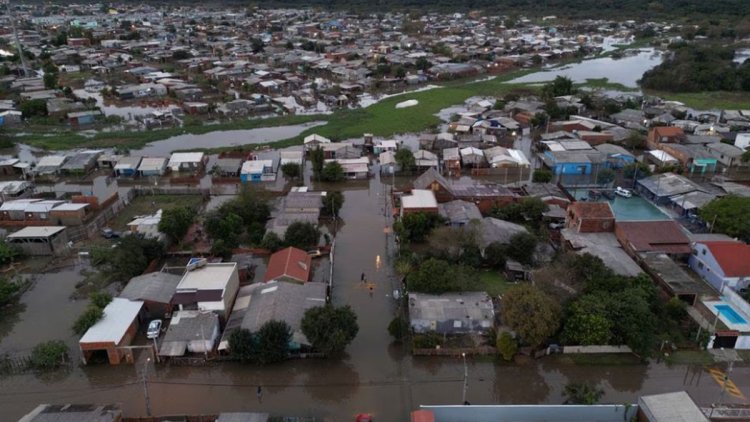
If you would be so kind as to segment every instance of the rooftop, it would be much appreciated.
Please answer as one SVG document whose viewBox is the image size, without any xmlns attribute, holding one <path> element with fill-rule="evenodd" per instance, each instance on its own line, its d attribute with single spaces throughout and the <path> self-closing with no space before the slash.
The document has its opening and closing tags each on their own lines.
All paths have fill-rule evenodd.
<svg viewBox="0 0 750 422">
<path fill-rule="evenodd" d="M 614 215 L 611 207 L 608 202 L 575 202 L 569 206 L 569 210 L 575 212 L 580 218 L 595 219 L 614 219 Z"/>
<path fill-rule="evenodd" d="M 88 329 L 79 342 L 82 343 L 113 343 L 118 344 L 122 339 L 130 326 L 137 318 L 144 303 L 141 301 L 133 301 L 122 298 L 114 298 L 103 310 L 104 314 L 101 320 Z"/>
<path fill-rule="evenodd" d="M 690 294 L 707 295 L 714 294 L 713 290 L 706 284 L 692 277 L 668 256 L 663 253 L 644 253 L 639 256 L 653 275 L 654 274 L 669 287 L 673 294 L 677 295 L 682 294 Z"/>
<path fill-rule="evenodd" d="M 739 277 L 750 276 L 750 245 L 737 241 L 709 241 L 701 243 L 707 246 L 723 271 L 725 277 Z"/>
<path fill-rule="evenodd" d="M 437 202 L 433 190 L 413 189 L 410 195 L 404 195 L 401 199 L 402 208 L 407 209 L 416 209 L 437 208 Z"/>
<path fill-rule="evenodd" d="M 309 282 L 312 262 L 311 257 L 305 251 L 292 247 L 288 247 L 277 252 L 271 255 L 266 273 L 264 277 L 264 283 L 285 276 L 303 282 Z"/>
<path fill-rule="evenodd" d="M 709 420 L 703 413 L 686 391 L 646 396 L 642 396 L 639 400 L 639 407 L 647 416 L 651 422 L 708 422 Z"/>
<path fill-rule="evenodd" d="M 679 224 L 671 220 L 664 220 L 660 221 L 628 221 L 630 222 L 618 221 L 616 224 L 616 231 L 621 231 L 624 235 L 627 241 L 636 252 L 660 252 L 682 254 L 687 254 L 691 252 L 690 241 L 689 239 Z"/>
<path fill-rule="evenodd" d="M 163 272 L 153 272 L 141 276 L 133 277 L 127 284 L 118 297 L 134 300 L 141 300 L 162 303 L 170 303 L 178 285 L 181 279 L 181 276 Z"/>
<path fill-rule="evenodd" d="M 233 274 L 237 273 L 237 264 L 233 262 L 227 262 L 223 263 L 209 263 L 205 265 L 186 272 L 177 286 L 177 290 L 222 290 L 225 288 Z"/>
<path fill-rule="evenodd" d="M 65 230 L 65 226 L 30 226 L 22 229 L 7 236 L 8 239 L 21 238 L 47 238 L 55 235 Z"/>
</svg>

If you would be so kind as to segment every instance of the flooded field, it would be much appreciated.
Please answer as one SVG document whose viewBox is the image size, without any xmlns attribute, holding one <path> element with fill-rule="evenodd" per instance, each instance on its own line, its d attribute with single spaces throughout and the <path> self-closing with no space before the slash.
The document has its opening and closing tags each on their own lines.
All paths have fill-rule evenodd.
<svg viewBox="0 0 750 422">
<path fill-rule="evenodd" d="M 318 189 L 345 188 L 345 197 L 336 242 L 333 302 L 338 305 L 350 304 L 357 314 L 361 331 L 341 360 L 297 360 L 265 368 L 226 363 L 205 367 L 150 366 L 149 387 L 154 414 L 194 414 L 244 410 L 265 411 L 273 414 L 322 416 L 327 421 L 350 421 L 358 412 L 374 412 L 378 421 L 408 421 L 408 412 L 423 404 L 458 404 L 461 400 L 464 368 L 461 359 L 413 357 L 391 341 L 386 327 L 397 311 L 392 291 L 399 286 L 391 266 L 395 252 L 391 235 L 384 229 L 391 224 L 387 216 L 387 187 L 375 179 L 338 186 L 320 185 Z M 496 362 L 494 358 L 468 359 L 469 385 L 467 398 L 473 404 L 512 403 L 562 403 L 562 388 L 570 381 L 596 382 L 605 392 L 603 402 L 617 403 L 634 402 L 639 395 L 685 389 L 701 404 L 708 404 L 718 397 L 720 386 L 699 366 L 652 364 L 646 365 L 576 365 L 569 358 L 553 357 L 518 366 Z M 144 399 L 137 372 L 142 370 L 144 360 L 138 365 L 77 367 L 63 376 L 19 375 L 0 379 L 0 420 L 14 420 L 41 402 L 55 403 L 86 402 L 104 403 L 119 402 L 130 416 L 145 415 Z M 62 338 L 75 343 L 69 326 L 86 304 L 66 300 L 78 277 L 73 268 L 46 276 L 21 301 L 26 306 L 0 344 L 3 350 L 23 350 L 46 338 Z M 741 390 L 750 390 L 750 369 L 736 367 L 732 377 Z M 377 286 L 372 297 L 359 279 L 362 272 Z M 262 384 L 265 393 L 261 404 L 255 397 L 255 389 Z M 726 401 L 739 400 L 727 395 Z"/>
</svg>

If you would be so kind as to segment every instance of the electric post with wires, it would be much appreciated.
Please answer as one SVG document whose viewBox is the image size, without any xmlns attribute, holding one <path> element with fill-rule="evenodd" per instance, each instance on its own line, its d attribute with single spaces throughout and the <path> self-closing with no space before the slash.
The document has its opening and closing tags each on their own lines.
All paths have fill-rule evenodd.
<svg viewBox="0 0 750 422">
<path fill-rule="evenodd" d="M 10 0 L 0 0 L 0 4 L 5 6 L 9 17 L 11 22 L 11 29 L 12 29 L 17 50 L 21 63 L 24 77 L 28 77 L 29 75 L 26 59 L 24 54 L 23 49 L 18 36 L 16 24 L 17 19 L 10 6 Z"/>
</svg>

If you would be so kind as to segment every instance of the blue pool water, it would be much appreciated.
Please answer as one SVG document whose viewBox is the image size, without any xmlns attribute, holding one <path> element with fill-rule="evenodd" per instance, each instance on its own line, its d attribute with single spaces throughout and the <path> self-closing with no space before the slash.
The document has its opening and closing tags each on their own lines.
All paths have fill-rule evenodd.
<svg viewBox="0 0 750 422">
<path fill-rule="evenodd" d="M 720 314 L 730 322 L 733 324 L 745 324 L 748 322 L 744 318 L 737 313 L 730 305 L 723 304 L 715 305 L 715 307 Z"/>
<path fill-rule="evenodd" d="M 605 201 L 609 202 L 618 221 L 658 221 L 671 219 L 665 214 L 647 200 L 639 196 L 635 196 L 628 198 L 617 196 L 611 201 L 605 198 L 599 199 L 600 203 Z M 569 192 L 578 200 L 588 197 L 589 191 L 586 189 L 579 189 Z"/>
</svg>

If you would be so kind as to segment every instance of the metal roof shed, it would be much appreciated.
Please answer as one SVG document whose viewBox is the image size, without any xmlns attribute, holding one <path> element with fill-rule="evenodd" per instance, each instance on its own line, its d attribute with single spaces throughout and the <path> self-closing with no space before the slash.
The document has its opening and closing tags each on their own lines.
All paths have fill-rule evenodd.
<svg viewBox="0 0 750 422">
<path fill-rule="evenodd" d="M 138 327 L 138 316 L 143 306 L 143 301 L 132 301 L 121 298 L 114 298 L 104 309 L 104 314 L 101 320 L 88 329 L 78 343 L 81 351 L 84 364 L 93 357 L 96 352 L 105 351 L 110 364 L 120 364 L 123 360 L 131 362 L 133 358 L 131 350 L 122 348 L 128 346 L 136 335 Z"/>
</svg>

